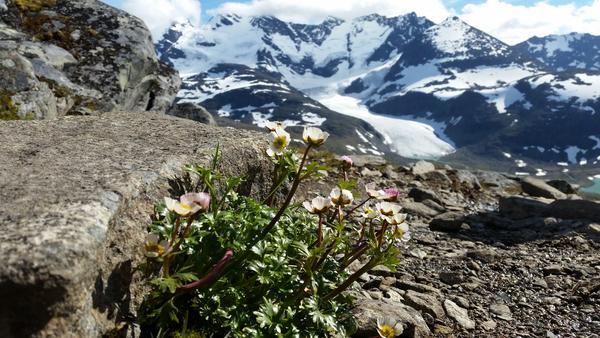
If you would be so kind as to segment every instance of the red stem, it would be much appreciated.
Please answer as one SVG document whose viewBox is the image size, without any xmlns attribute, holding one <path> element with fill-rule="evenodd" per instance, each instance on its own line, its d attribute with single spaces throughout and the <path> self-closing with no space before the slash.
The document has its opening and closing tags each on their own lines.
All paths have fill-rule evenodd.
<svg viewBox="0 0 600 338">
<path fill-rule="evenodd" d="M 226 249 L 224 255 L 203 278 L 193 282 L 181 286 L 177 289 L 182 292 L 189 292 L 211 284 L 213 282 L 218 278 L 221 272 L 232 258 L 234 253 L 232 249 Z"/>
<path fill-rule="evenodd" d="M 319 214 L 318 234 L 317 244 L 317 248 L 318 246 L 320 248 L 323 242 L 323 223 L 324 219 L 322 214 Z"/>
</svg>

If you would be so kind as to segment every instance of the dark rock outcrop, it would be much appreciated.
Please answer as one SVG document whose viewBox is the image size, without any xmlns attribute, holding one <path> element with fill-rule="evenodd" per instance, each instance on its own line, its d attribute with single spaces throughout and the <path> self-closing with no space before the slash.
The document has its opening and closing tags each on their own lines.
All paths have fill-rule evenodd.
<svg viewBox="0 0 600 338">
<path fill-rule="evenodd" d="M 547 209 L 547 213 L 549 216 L 566 219 L 581 219 L 590 220 L 596 222 L 600 222 L 600 203 L 587 200 L 579 200 L 576 199 L 572 200 L 558 200 L 551 203 Z"/>
<path fill-rule="evenodd" d="M 499 212 L 504 216 L 514 219 L 523 219 L 531 217 L 540 216 L 544 215 L 546 213 L 547 207 L 551 200 L 546 200 L 542 198 L 534 198 L 518 196 L 511 196 L 509 197 L 501 197 L 499 200 Z"/>
<path fill-rule="evenodd" d="M 0 98 L 0 119 L 44 119 L 67 115 L 90 115 L 95 113 L 120 110 L 135 111 L 165 111 L 171 104 L 180 84 L 177 72 L 158 61 L 149 31 L 141 20 L 122 11 L 95 0 L 7 0 L 5 8 L 0 8 Z"/>
</svg>

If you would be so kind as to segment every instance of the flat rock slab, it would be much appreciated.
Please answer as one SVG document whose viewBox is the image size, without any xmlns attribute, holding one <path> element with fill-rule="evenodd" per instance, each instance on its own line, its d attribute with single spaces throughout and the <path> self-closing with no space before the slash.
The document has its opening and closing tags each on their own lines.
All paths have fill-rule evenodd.
<svg viewBox="0 0 600 338">
<path fill-rule="evenodd" d="M 246 193 L 264 197 L 271 183 L 270 173 L 272 166 L 263 153 L 266 143 L 266 135 L 244 131 L 210 127 L 194 122 L 156 114 L 107 113 L 101 116 L 68 117 L 51 121 L 20 121 L 0 123 L 0 251 L 1 258 L 0 273 L 0 337 L 46 336 L 75 337 L 96 337 L 105 334 L 131 317 L 142 296 L 133 270 L 141 256 L 140 250 L 155 202 L 174 193 L 171 179 L 181 174 L 183 166 L 191 163 L 208 164 L 218 142 L 223 150 L 222 168 L 227 173 L 247 176 Z"/>
<path fill-rule="evenodd" d="M 567 195 L 554 187 L 541 180 L 531 177 L 526 177 L 521 181 L 521 185 L 524 192 L 532 196 L 536 197 L 540 197 L 554 199 L 558 200 L 567 198 Z"/>
</svg>

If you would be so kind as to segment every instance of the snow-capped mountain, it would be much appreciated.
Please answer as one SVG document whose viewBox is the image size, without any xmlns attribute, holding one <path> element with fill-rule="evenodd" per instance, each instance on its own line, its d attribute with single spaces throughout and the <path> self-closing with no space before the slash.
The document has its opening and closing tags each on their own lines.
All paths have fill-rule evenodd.
<svg viewBox="0 0 600 338">
<path fill-rule="evenodd" d="M 580 70 L 589 71 L 600 71 L 600 36 L 595 36 L 588 34 L 573 33 L 565 35 L 552 35 L 544 37 L 534 37 L 515 46 L 517 50 L 530 55 L 542 63 L 548 66 L 550 70 L 559 71 L 576 71 Z"/>
<path fill-rule="evenodd" d="M 413 13 L 393 18 L 371 15 L 346 21 L 332 17 L 317 25 L 288 23 L 273 17 L 242 17 L 235 14 L 216 16 L 204 27 L 194 27 L 187 23 L 174 25 L 156 47 L 163 60 L 175 66 L 184 78 L 184 85 L 178 96 L 180 101 L 201 104 L 216 116 L 238 121 L 247 125 L 261 126 L 267 120 L 285 121 L 290 126 L 318 125 L 338 136 L 336 150 L 351 153 L 393 153 L 410 158 L 447 156 L 457 151 L 508 161 L 525 173 L 524 160 L 543 161 L 564 164 L 597 164 L 600 158 L 600 75 L 596 70 L 597 50 L 586 41 L 598 41 L 598 37 L 572 34 L 564 37 L 534 38 L 516 46 L 510 46 L 453 16 L 437 24 Z M 566 47 L 553 41 L 569 41 Z"/>
</svg>

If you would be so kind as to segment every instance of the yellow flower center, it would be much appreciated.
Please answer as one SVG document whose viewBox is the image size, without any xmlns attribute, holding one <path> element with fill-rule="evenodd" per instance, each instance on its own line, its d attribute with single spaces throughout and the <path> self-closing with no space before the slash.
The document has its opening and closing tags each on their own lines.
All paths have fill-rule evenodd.
<svg viewBox="0 0 600 338">
<path fill-rule="evenodd" d="M 282 149 L 286 146 L 287 140 L 286 136 L 277 136 L 276 138 L 275 136 L 273 143 L 274 147 L 278 149 Z"/>
<path fill-rule="evenodd" d="M 162 245 L 154 243 L 147 243 L 146 242 L 145 247 L 146 252 L 152 252 L 156 253 L 160 256 L 164 254 L 165 250 L 165 249 Z"/>
<path fill-rule="evenodd" d="M 184 203 L 180 203 L 180 206 L 184 209 L 188 210 L 192 210 L 192 206 L 188 204 Z"/>
<path fill-rule="evenodd" d="M 380 336 L 387 338 L 395 338 L 396 334 L 395 330 L 392 326 L 388 325 L 383 325 L 379 327 L 379 330 Z"/>
</svg>

